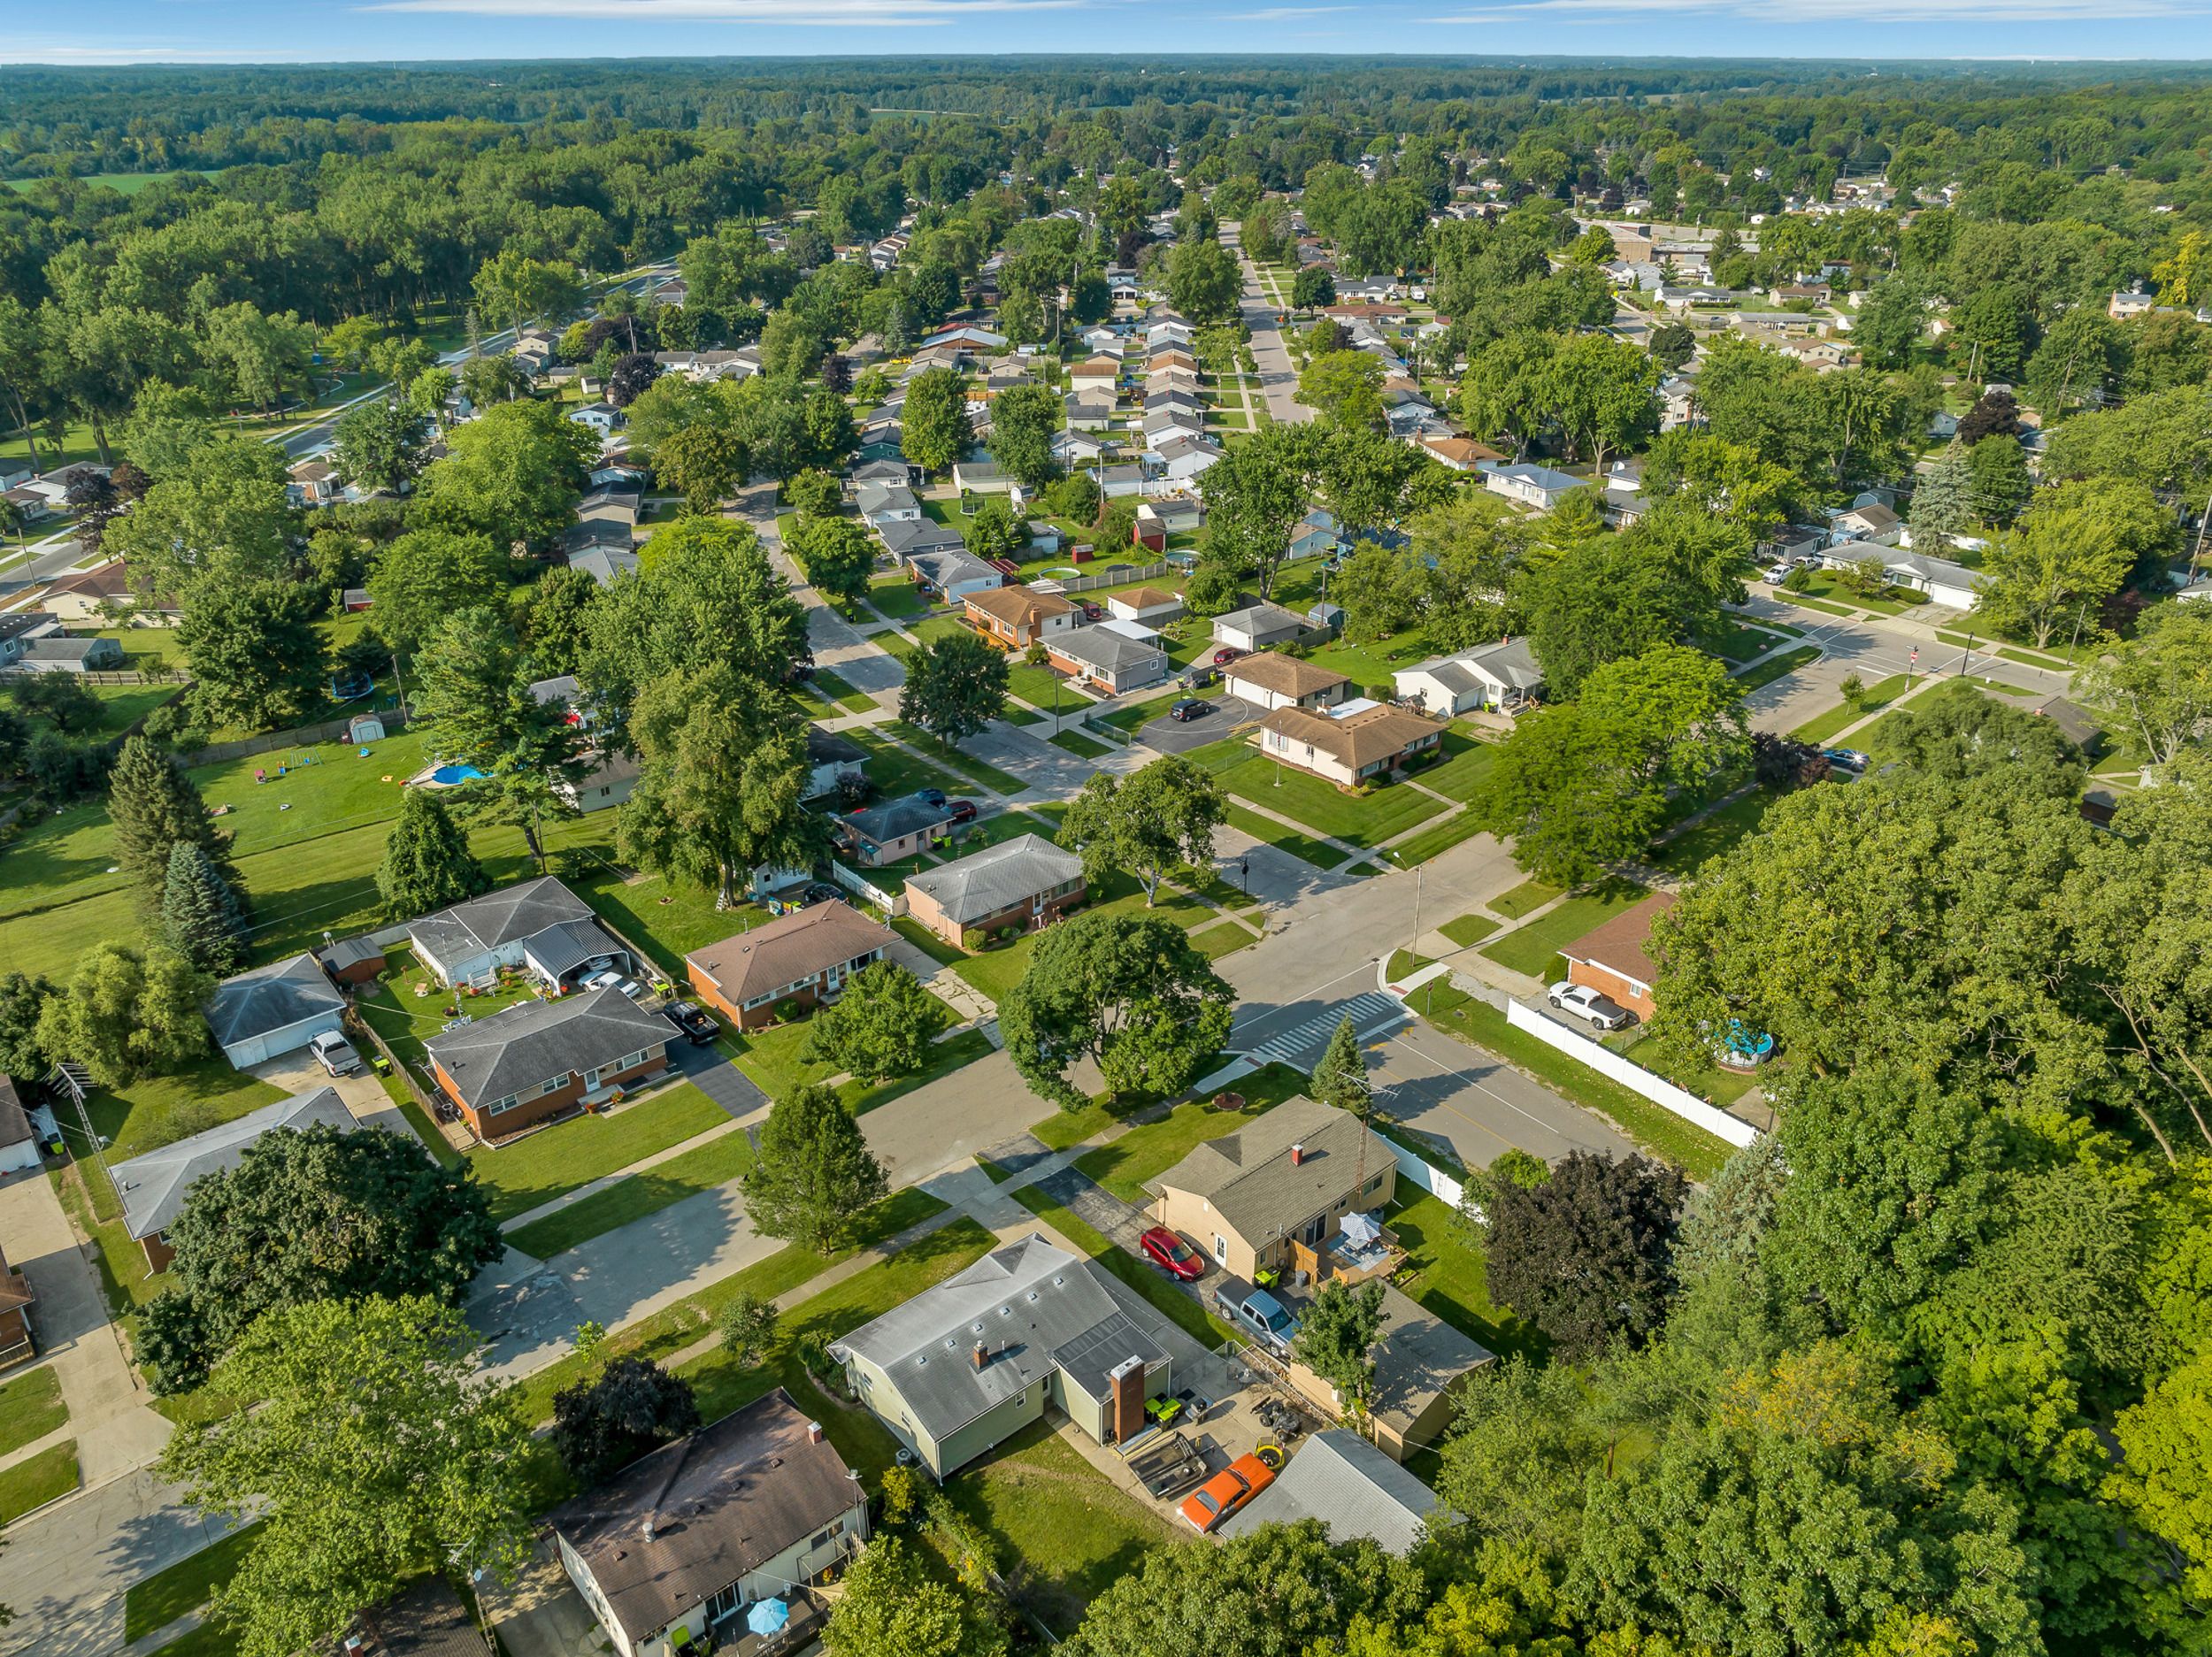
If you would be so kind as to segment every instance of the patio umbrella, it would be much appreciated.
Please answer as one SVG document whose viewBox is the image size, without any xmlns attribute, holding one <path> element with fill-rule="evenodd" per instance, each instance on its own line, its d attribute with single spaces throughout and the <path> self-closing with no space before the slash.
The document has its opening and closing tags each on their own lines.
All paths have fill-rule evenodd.
<svg viewBox="0 0 2212 1657">
<path fill-rule="evenodd" d="M 1356 1247 L 1364 1247 L 1379 1240 L 1381 1231 L 1379 1222 L 1372 1215 L 1356 1213 L 1346 1216 L 1341 1225 L 1342 1232 L 1348 1242 Z"/>
<path fill-rule="evenodd" d="M 746 1621 L 749 1631 L 764 1635 L 781 1631 L 789 1619 L 789 1607 L 780 1597 L 756 1601 L 749 1609 Z"/>
</svg>

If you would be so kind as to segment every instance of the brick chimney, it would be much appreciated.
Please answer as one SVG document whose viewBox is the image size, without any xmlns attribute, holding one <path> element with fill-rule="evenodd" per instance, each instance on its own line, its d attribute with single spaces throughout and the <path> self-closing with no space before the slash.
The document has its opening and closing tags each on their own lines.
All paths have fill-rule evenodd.
<svg viewBox="0 0 2212 1657">
<path fill-rule="evenodd" d="M 825 1438 L 825 1429 L 818 1421 L 809 1421 L 807 1427 L 807 1442 L 810 1445 L 819 1445 Z"/>
<path fill-rule="evenodd" d="M 979 1372 L 985 1369 L 987 1362 L 987 1353 L 984 1343 L 978 1341 L 973 1346 L 972 1355 L 972 1367 Z"/>
<path fill-rule="evenodd" d="M 1302 1142 L 1293 1144 L 1290 1149 L 1291 1160 L 1294 1167 L 1302 1165 L 1304 1158 L 1304 1147 Z"/>
<path fill-rule="evenodd" d="M 1113 1443 L 1125 1444 L 1143 1430 L 1146 1419 L 1144 1411 L 1146 1364 L 1142 1358 L 1132 1356 L 1110 1371 L 1110 1422 Z"/>
</svg>

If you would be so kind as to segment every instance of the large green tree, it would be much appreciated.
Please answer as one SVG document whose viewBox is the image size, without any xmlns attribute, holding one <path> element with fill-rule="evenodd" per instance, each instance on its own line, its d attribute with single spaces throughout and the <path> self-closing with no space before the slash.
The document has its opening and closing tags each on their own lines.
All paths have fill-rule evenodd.
<svg viewBox="0 0 2212 1657">
<path fill-rule="evenodd" d="M 1210 776 L 1179 756 L 1158 757 L 1125 778 L 1107 771 L 1094 774 L 1070 803 L 1056 838 L 1083 856 L 1087 879 L 1101 886 L 1113 871 L 1125 870 L 1137 876 L 1145 891 L 1148 909 L 1155 905 L 1161 879 L 1181 870 L 1210 873 L 1214 861 L 1214 832 L 1226 821 L 1226 794 Z"/>
<path fill-rule="evenodd" d="M 459 533 L 484 535 L 501 548 L 550 549 L 571 523 L 599 450 L 598 439 L 588 426 L 565 418 L 557 404 L 526 401 L 495 404 L 449 434 L 447 456 L 430 465 L 421 478 L 410 521 Z"/>
<path fill-rule="evenodd" d="M 173 848 L 186 841 L 208 852 L 235 892 L 242 886 L 227 860 L 230 835 L 219 828 L 198 790 L 177 757 L 144 736 L 126 740 L 111 774 L 108 809 L 115 833 L 117 863 L 149 908 L 157 902 L 165 886 Z"/>
<path fill-rule="evenodd" d="M 826 1254 L 851 1239 L 863 1211 L 888 1193 L 886 1167 L 872 1153 L 850 1109 L 833 1089 L 800 1084 L 774 1102 L 760 1131 L 758 1154 L 741 1180 L 746 1210 L 757 1231 Z"/>
<path fill-rule="evenodd" d="M 1050 481 L 1059 470 L 1053 450 L 1053 437 L 1064 422 L 1064 410 L 1058 395 L 1043 385 L 1016 386 L 998 395 L 990 404 L 991 427 L 990 449 L 995 462 L 1033 491 Z"/>
<path fill-rule="evenodd" d="M 248 953 L 248 925 L 242 906 L 215 863 L 201 846 L 182 840 L 173 847 L 161 905 L 162 938 L 166 946 L 199 970 L 219 978 L 235 972 L 245 964 Z"/>
<path fill-rule="evenodd" d="M 949 750 L 983 731 L 1004 711 L 1010 673 L 1004 656 L 969 632 L 960 631 L 928 640 L 909 658 L 900 700 L 900 717 L 929 733 Z"/>
<path fill-rule="evenodd" d="M 411 786 L 403 791 L 399 812 L 388 833 L 376 878 L 383 911 L 388 919 L 406 920 L 427 915 L 489 890 L 491 880 L 475 856 L 465 832 L 435 791 Z"/>
<path fill-rule="evenodd" d="M 908 383 L 902 414 L 902 449 L 905 458 L 926 472 L 943 472 L 966 457 L 975 441 L 966 403 L 965 381 L 949 368 L 931 367 Z"/>
<path fill-rule="evenodd" d="M 926 1062 L 932 1039 L 946 1020 L 941 1007 L 910 970 L 887 959 L 870 963 L 850 978 L 837 1004 L 818 1009 L 811 1019 L 802 1055 L 809 1062 L 821 1062 L 870 1084 L 920 1071 Z"/>
<path fill-rule="evenodd" d="M 396 650 L 411 656 L 421 649 L 448 618 L 460 611 L 498 604 L 508 590 L 512 565 L 509 553 L 485 534 L 428 528 L 403 533 L 376 552 L 367 579 L 373 630 Z"/>
<path fill-rule="evenodd" d="M 324 703 L 327 691 L 327 644 L 314 623 L 315 598 L 305 588 L 287 580 L 211 579 L 197 587 L 177 629 L 177 641 L 190 667 L 193 681 L 188 695 L 195 710 L 207 725 L 264 731 L 295 725 Z"/>
<path fill-rule="evenodd" d="M 81 1062 L 96 1083 L 115 1089 L 145 1075 L 171 1072 L 208 1051 L 208 1030 L 198 1007 L 215 985 L 212 978 L 166 947 L 157 946 L 142 953 L 120 944 L 104 941 L 80 956 L 64 988 L 43 1002 L 34 1038 L 37 1049 L 58 1062 L 65 1060 Z"/>
<path fill-rule="evenodd" d="M 848 1572 L 820 1643 L 831 1657 L 1000 1657 L 1008 1648 L 1008 1637 L 989 1601 L 977 1590 L 933 1572 L 910 1542 L 895 1536 L 879 1538 L 864 1551 Z"/>
</svg>

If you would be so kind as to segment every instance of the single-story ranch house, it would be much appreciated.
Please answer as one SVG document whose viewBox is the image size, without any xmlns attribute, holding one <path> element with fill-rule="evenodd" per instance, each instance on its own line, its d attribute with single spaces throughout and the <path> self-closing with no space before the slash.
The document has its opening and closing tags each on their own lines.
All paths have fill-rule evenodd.
<svg viewBox="0 0 2212 1657">
<path fill-rule="evenodd" d="M 1443 723 L 1413 712 L 1369 702 L 1356 701 L 1341 704 L 1333 717 L 1294 707 L 1279 708 L 1260 722 L 1255 736 L 1263 755 L 1347 787 L 1385 776 L 1411 758 L 1439 745 L 1445 727 Z"/>
<path fill-rule="evenodd" d="M 687 955 L 687 977 L 699 997 L 743 1029 L 758 1029 L 774 1022 L 779 1005 L 790 1001 L 809 1008 L 841 990 L 847 978 L 870 963 L 886 958 L 895 932 L 841 902 L 826 902 L 788 914 Z"/>
<path fill-rule="evenodd" d="M 949 943 L 960 947 L 965 932 L 995 932 L 1010 925 L 1027 931 L 1048 924 L 1085 900 L 1086 886 L 1081 858 L 1036 835 L 1026 834 L 909 878 L 904 885 L 910 916 Z"/>
<path fill-rule="evenodd" d="M 560 989 L 618 964 L 625 970 L 639 970 L 643 964 L 603 930 L 590 908 L 556 878 L 548 876 L 484 894 L 413 922 L 407 932 L 415 955 L 449 988 L 487 978 L 503 967 L 526 967 L 549 988 Z"/>
<path fill-rule="evenodd" d="M 432 1037 L 425 1044 L 431 1076 L 480 1139 L 498 1139 L 579 1106 L 592 1107 L 667 1070 L 666 1044 L 672 1027 L 611 986 L 573 998 L 518 1002 L 484 1018 Z"/>
</svg>

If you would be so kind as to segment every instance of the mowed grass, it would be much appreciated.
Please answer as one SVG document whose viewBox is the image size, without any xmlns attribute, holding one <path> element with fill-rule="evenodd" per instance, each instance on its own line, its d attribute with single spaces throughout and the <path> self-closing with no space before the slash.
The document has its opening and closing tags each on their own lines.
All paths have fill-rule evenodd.
<svg viewBox="0 0 2212 1657">
<path fill-rule="evenodd" d="M 1476 739 L 1455 730 L 1446 732 L 1440 745 L 1444 759 L 1413 774 L 1424 786 L 1463 802 L 1471 801 L 1497 759 L 1500 745 Z"/>
<path fill-rule="evenodd" d="M 1893 675 L 1865 687 L 1856 708 L 1846 703 L 1819 716 L 1791 732 L 1792 737 L 1798 741 L 1818 745 L 1825 743 L 1847 726 L 1881 711 L 1909 688 L 1915 676 Z"/>
<path fill-rule="evenodd" d="M 0 1455 L 7 1454 L 67 1424 L 69 1411 L 61 1396 L 59 1380 L 51 1366 L 39 1368 L 0 1386 Z"/>
<path fill-rule="evenodd" d="M 1082 758 L 1090 759 L 1102 758 L 1114 751 L 1109 745 L 1100 742 L 1076 731 L 1070 730 L 1057 733 L 1048 740 L 1055 745 Z"/>
<path fill-rule="evenodd" d="M 716 1139 L 594 1193 L 554 1213 L 507 1234 L 507 1240 L 514 1248 L 545 1260 L 695 1195 L 716 1189 L 743 1176 L 754 1163 L 754 1148 L 745 1132 L 733 1129 Z"/>
<path fill-rule="evenodd" d="M 258 1538 L 258 1525 L 249 1524 L 132 1585 L 125 1593 L 126 1639 L 133 1642 L 206 1605 L 217 1589 L 228 1583 L 244 1563 Z"/>
<path fill-rule="evenodd" d="M 1247 1102 L 1242 1111 L 1216 1110 L 1206 1101 L 1192 1101 L 1177 1106 L 1164 1116 L 1137 1125 L 1108 1144 L 1093 1148 L 1077 1160 L 1077 1169 L 1125 1202 L 1141 1205 L 1148 1200 L 1142 1185 L 1172 1167 L 1197 1146 L 1240 1129 L 1276 1105 L 1305 1089 L 1307 1077 L 1285 1064 L 1271 1063 L 1234 1085 Z"/>
<path fill-rule="evenodd" d="M 1353 854 L 1264 817 L 1232 801 L 1227 809 L 1226 820 L 1230 825 L 1300 860 L 1324 870 L 1334 870 L 1348 861 Z"/>
<path fill-rule="evenodd" d="M 1500 1356 L 1517 1354 L 1539 1360 L 1548 1352 L 1549 1340 L 1532 1324 L 1491 1302 L 1486 1288 L 1486 1258 L 1465 1224 L 1450 1207 L 1432 1194 L 1424 1193 L 1390 1214 L 1385 1222 L 1408 1253 L 1408 1261 L 1392 1278 L 1393 1285 L 1445 1322 Z"/>
<path fill-rule="evenodd" d="M 106 1150 L 110 1160 L 124 1160 L 223 1124 L 286 1096 L 281 1089 L 234 1069 L 219 1053 L 188 1062 L 172 1075 L 145 1078 L 116 1090 L 96 1090 L 88 1096 L 87 1110 L 95 1131 L 109 1139 Z"/>
<path fill-rule="evenodd" d="M 1438 930 L 1450 940 L 1463 948 L 1471 947 L 1479 943 L 1497 930 L 1499 923 L 1489 917 L 1471 913 L 1444 923 Z"/>
<path fill-rule="evenodd" d="M 1488 901 L 1486 907 L 1509 919 L 1519 919 L 1560 895 L 1563 888 L 1537 878 L 1527 879 L 1497 897 Z"/>
<path fill-rule="evenodd" d="M 76 1442 L 73 1439 L 58 1443 L 0 1472 L 0 1524 L 4 1524 L 74 1491 L 81 1481 Z"/>
<path fill-rule="evenodd" d="M 1029 786 L 1025 780 L 984 760 L 956 748 L 948 748 L 923 729 L 902 720 L 891 720 L 881 728 L 910 747 L 926 751 L 933 761 L 954 769 L 986 788 L 1002 794 L 1020 794 Z"/>
<path fill-rule="evenodd" d="M 1321 833 L 1357 847 L 1372 848 L 1449 809 L 1444 802 L 1409 786 L 1386 785 L 1364 796 L 1348 794 L 1324 779 L 1266 757 L 1240 742 L 1216 743 L 1188 756 L 1211 772 L 1226 791 L 1250 804 L 1263 806 Z"/>
<path fill-rule="evenodd" d="M 1774 656 L 1747 671 L 1734 675 L 1735 682 L 1747 694 L 1781 679 L 1818 658 L 1823 654 L 1817 647 L 1807 645 L 1797 647 Z"/>
<path fill-rule="evenodd" d="M 728 1120 L 727 1115 L 693 1084 L 685 1081 L 603 1115 L 580 1115 L 502 1147 L 479 1147 L 469 1153 L 469 1160 L 489 1193 L 492 1217 L 503 1222 Z"/>
<path fill-rule="evenodd" d="M 1413 867 L 1484 832 L 1480 816 L 1471 809 L 1462 809 L 1386 848 L 1388 856 L 1401 867 Z"/>
<path fill-rule="evenodd" d="M 1481 950 L 1481 954 L 1511 969 L 1540 978 L 1549 974 L 1561 949 L 1648 895 L 1647 887 L 1620 879 L 1571 899 L 1534 921 L 1504 935 Z"/>
</svg>

